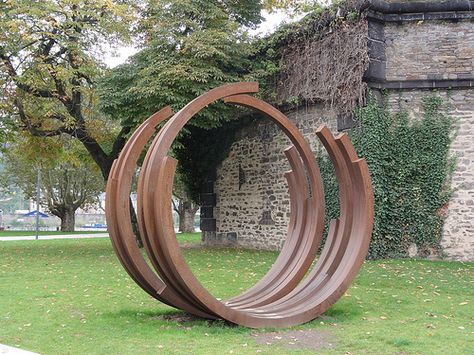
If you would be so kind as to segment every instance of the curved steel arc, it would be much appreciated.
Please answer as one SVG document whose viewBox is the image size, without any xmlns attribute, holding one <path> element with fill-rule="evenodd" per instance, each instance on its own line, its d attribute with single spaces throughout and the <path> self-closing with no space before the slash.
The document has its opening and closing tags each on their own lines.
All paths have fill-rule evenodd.
<svg viewBox="0 0 474 355">
<path fill-rule="evenodd" d="M 310 173 L 310 179 L 313 195 L 306 198 L 307 204 L 316 207 L 308 209 L 315 211 L 305 224 L 305 236 L 298 238 L 301 242 L 296 257 L 291 259 L 292 265 L 285 273 L 283 279 L 276 284 L 277 288 L 264 290 L 271 298 L 268 302 L 277 298 L 279 293 L 283 294 L 289 292 L 305 274 L 315 256 L 318 244 L 322 237 L 323 219 L 323 189 L 318 167 L 309 146 L 293 124 L 282 114 L 278 111 L 274 113 L 274 108 L 260 101 L 254 104 L 251 96 L 242 96 L 252 104 L 273 119 L 282 126 L 292 142 L 296 145 L 296 149 L 304 154 L 303 161 L 307 164 L 306 168 Z M 163 255 L 163 262 L 173 268 L 172 274 L 176 276 L 176 280 L 180 288 L 187 290 L 189 296 L 204 304 L 213 313 L 225 317 L 226 313 L 228 319 L 241 316 L 238 309 L 230 307 L 224 305 L 207 292 L 191 273 L 181 253 L 175 237 L 173 228 L 165 227 L 170 218 L 166 218 L 165 214 L 169 211 L 169 201 L 171 194 L 168 199 L 163 200 L 164 195 L 155 189 L 144 202 L 144 210 L 149 211 L 151 217 L 153 209 L 158 244 Z M 148 152 L 150 165 L 150 169 L 143 169 L 145 188 L 149 193 L 153 188 L 151 183 L 156 184 L 160 179 L 160 175 L 169 177 L 173 173 L 165 172 L 163 168 L 170 159 L 165 157 L 167 152 L 160 151 L 160 141 L 164 136 L 164 132 L 160 132 L 159 136 L 155 139 L 156 145 Z M 167 128 L 176 136 L 181 126 L 191 118 L 191 113 L 199 110 L 185 108 L 176 114 L 163 129 Z M 211 96 L 209 92 L 191 103 L 195 105 L 199 102 L 209 104 L 205 96 Z M 177 128 L 171 130 L 176 121 Z M 147 199 L 151 204 L 146 204 Z"/>
<path fill-rule="evenodd" d="M 111 238 L 112 244 L 122 264 L 131 277 L 146 291 L 154 297 L 168 304 L 171 303 L 157 295 L 159 291 L 163 290 L 166 286 L 149 268 L 147 263 L 142 257 L 139 249 L 135 241 L 135 237 L 132 229 L 129 202 L 129 197 L 132 179 L 132 174 L 135 169 L 135 165 L 142 150 L 148 140 L 152 135 L 156 126 L 162 121 L 170 117 L 172 113 L 170 108 L 166 107 L 153 115 L 139 126 L 125 145 L 118 159 L 114 161 L 107 183 L 106 190 L 106 215 L 109 234 Z"/>
<path fill-rule="evenodd" d="M 316 132 L 334 165 L 340 192 L 340 218 L 331 221 L 326 243 L 314 268 L 308 273 L 322 238 L 324 213 L 324 193 L 319 169 L 309 145 L 293 123 L 282 113 L 267 103 L 246 94 L 259 91 L 257 83 L 233 83 L 211 90 L 192 101 L 167 121 L 154 139 L 146 155 L 140 174 L 138 189 L 138 220 L 146 251 L 153 267 L 160 277 L 155 275 L 141 255 L 133 240 L 128 205 L 132 174 L 139 155 L 158 123 L 171 115 L 171 110 L 160 111 L 137 129 L 113 166 L 107 188 L 107 219 L 114 248 L 120 260 L 132 278 L 146 291 L 161 301 L 208 319 L 219 317 L 235 323 L 251 327 L 280 327 L 299 324 L 313 319 L 329 308 L 347 289 L 359 270 L 367 253 L 373 222 L 373 197 L 369 173 L 365 160 L 358 158 L 346 134 L 335 139 L 326 127 L 320 127 Z M 216 299 L 200 284 L 189 268 L 182 254 L 174 232 L 171 207 L 172 188 L 177 161 L 167 155 L 173 141 L 186 123 L 204 107 L 222 98 L 226 103 L 243 106 L 256 110 L 273 120 L 289 138 L 293 145 L 284 151 L 292 169 L 285 173 L 290 192 L 291 212 L 287 236 L 280 255 L 265 276 L 255 285 L 240 295 L 223 302 Z"/>
<path fill-rule="evenodd" d="M 297 254 L 303 237 L 305 221 L 306 223 L 307 204 L 306 200 L 309 196 L 309 192 L 306 183 L 306 177 L 303 165 L 295 147 L 292 146 L 284 150 L 292 169 L 291 171 L 286 173 L 289 188 L 291 213 L 287 236 L 281 251 L 271 268 L 258 283 L 239 296 L 233 298 L 227 301 L 226 304 L 233 307 L 238 307 L 248 302 L 258 300 L 261 302 L 266 302 L 261 298 L 262 292 L 267 292 L 271 286 L 273 288 L 280 284 L 285 274 L 290 268 L 291 263 L 297 258 Z M 280 297 L 290 291 L 287 290 L 280 293 Z"/>
<path fill-rule="evenodd" d="M 195 309 L 184 302 L 158 277 L 152 271 L 141 254 L 136 242 L 131 222 L 129 199 L 133 175 L 137 161 L 146 144 L 155 132 L 155 127 L 172 115 L 171 107 L 166 107 L 153 115 L 141 124 L 132 135 L 125 145 L 118 159 L 114 161 L 106 187 L 106 215 L 109 234 L 114 248 L 123 266 L 135 282 L 153 297 L 171 306 L 182 309 L 200 316 L 205 316 L 205 313 Z M 114 205 L 112 209 L 109 204 Z"/>
<path fill-rule="evenodd" d="M 146 186 L 143 178 L 143 174 L 140 174 L 137 191 L 137 201 L 138 219 L 141 236 L 148 256 L 151 263 L 160 277 L 169 288 L 165 291 L 172 290 L 173 296 L 187 304 L 188 308 L 193 309 L 193 314 L 197 313 L 207 318 L 216 318 L 209 311 L 196 303 L 196 301 L 188 296 L 174 279 L 173 275 L 169 270 L 168 264 L 160 261 L 162 257 L 160 248 L 155 241 L 154 235 L 156 235 L 154 221 L 151 217 L 146 215 L 146 207 L 144 207 L 148 202 L 145 197 L 156 187 L 154 183 L 150 186 Z M 142 167 L 142 172 L 148 171 L 149 161 L 149 156 L 146 154 Z M 160 131 L 153 141 L 150 150 L 153 150 L 156 145 L 157 138 L 163 133 Z"/>
<path fill-rule="evenodd" d="M 352 255 L 357 255 L 357 247 L 370 239 L 371 225 L 365 225 L 366 229 L 355 226 L 356 220 L 352 219 L 352 226 L 349 243 L 355 241 L 355 245 L 352 249 L 348 247 L 344 249 L 343 255 L 336 259 L 334 255 L 338 250 L 332 250 L 333 255 L 329 258 L 326 258 L 327 262 L 313 269 L 311 273 L 291 294 L 268 306 L 267 310 L 276 311 L 281 311 L 284 319 L 299 319 L 301 314 L 310 315 L 314 317 L 322 313 L 342 295 L 350 284 L 344 284 L 337 282 L 338 278 L 343 277 L 345 272 L 352 272 L 358 267 L 357 264 L 346 260 Z M 358 165 L 363 160 L 358 160 L 354 153 L 352 146 L 339 144 L 340 141 L 348 142 L 347 136 L 340 136 L 336 141 L 336 146 L 332 145 L 334 149 L 339 149 L 343 155 L 344 161 L 349 171 L 349 175 L 351 179 L 351 186 L 350 197 L 354 198 L 358 190 L 363 192 L 366 188 L 366 184 L 370 186 L 370 178 L 367 170 L 362 173 L 358 173 Z M 367 210 L 363 208 L 364 199 L 353 199 L 357 202 L 354 207 L 354 211 L 361 211 L 362 215 L 369 216 L 370 220 L 373 216 L 373 211 L 370 207 L 370 199 L 366 206 Z M 336 286 L 334 293 L 322 298 L 320 296 Z M 361 249 L 364 254 L 363 261 L 368 250 Z M 288 304 L 291 304 L 292 309 L 288 312 Z M 328 270 L 329 266 L 333 270 L 324 272 L 324 269 Z M 369 192 L 365 198 L 370 198 L 371 194 Z M 351 266 L 351 270 L 347 270 L 347 265 Z M 329 244 L 325 248 L 331 248 Z M 346 218 L 341 215 L 341 219 Z"/>
<path fill-rule="evenodd" d="M 236 95 L 224 99 L 226 103 L 241 105 L 258 111 L 268 117 L 276 123 L 290 139 L 301 156 L 304 166 L 308 173 L 312 194 L 305 202 L 309 205 L 303 211 L 310 214 L 305 216 L 304 233 L 298 237 L 300 243 L 294 249 L 297 253 L 289 253 L 284 246 L 280 254 L 289 261 L 279 278 L 270 283 L 251 300 L 244 305 L 240 302 L 237 306 L 251 309 L 262 306 L 280 298 L 290 292 L 302 279 L 311 265 L 314 259 L 322 237 L 323 229 L 324 195 L 320 174 L 314 156 L 309 145 L 293 123 L 282 113 L 267 103 L 254 97 L 246 95 Z M 286 151 L 290 164 L 299 158 L 291 155 L 291 151 Z M 296 169 L 304 174 L 300 179 L 305 180 L 304 170 L 301 165 Z M 274 265 L 267 275 L 273 273 Z"/>
</svg>

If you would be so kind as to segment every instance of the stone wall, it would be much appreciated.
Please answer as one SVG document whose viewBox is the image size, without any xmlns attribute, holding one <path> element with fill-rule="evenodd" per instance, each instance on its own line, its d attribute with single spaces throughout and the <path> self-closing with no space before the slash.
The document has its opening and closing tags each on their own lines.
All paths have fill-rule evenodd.
<svg viewBox="0 0 474 355">
<path fill-rule="evenodd" d="M 390 107 L 394 110 L 401 108 L 418 115 L 421 108 L 421 98 L 435 91 L 444 98 L 449 107 L 449 113 L 457 120 L 458 134 L 452 146 L 452 152 L 459 157 L 457 168 L 453 176 L 452 182 L 455 193 L 449 204 L 442 243 L 445 253 L 449 258 L 463 260 L 474 260 L 474 28 L 473 23 L 474 11 L 429 12 L 429 7 L 426 13 L 370 13 L 368 30 L 370 66 L 365 75 L 366 83 L 374 90 L 384 89 L 388 94 Z M 216 205 L 213 210 L 215 221 L 214 241 L 258 248 L 279 249 L 285 236 L 289 217 L 289 197 L 283 173 L 289 168 L 283 153 L 289 142 L 273 124 L 264 122 L 245 128 L 239 135 L 228 156 L 217 170 L 217 176 L 214 186 Z M 287 114 L 304 134 L 316 153 L 318 149 L 314 131 L 322 123 L 326 123 L 334 133 L 337 129 L 337 118 L 333 111 L 320 104 L 300 108 Z"/>
<path fill-rule="evenodd" d="M 453 175 L 452 182 L 452 186 L 455 191 L 448 207 L 448 216 L 445 222 L 442 244 L 445 252 L 449 257 L 460 260 L 474 260 L 474 90 L 455 90 L 444 93 L 448 100 L 452 105 L 451 113 L 457 119 L 458 133 L 451 147 L 454 154 L 458 157 L 456 170 Z"/>
<path fill-rule="evenodd" d="M 462 90 L 438 90 L 434 93 L 433 92 L 417 90 L 393 92 L 389 93 L 388 102 L 394 111 L 401 109 L 409 112 L 414 117 L 421 117 L 422 97 L 434 94 L 441 97 L 445 103 L 445 110 L 456 121 L 457 133 L 451 148 L 451 152 L 457 159 L 457 166 L 452 178 L 453 196 L 448 205 L 442 242 L 444 252 L 449 258 L 460 260 L 474 260 L 474 90 L 460 89 Z"/>
<path fill-rule="evenodd" d="M 280 249 L 285 238 L 289 219 L 289 197 L 287 183 L 283 174 L 290 169 L 284 151 L 290 144 L 289 140 L 275 124 L 266 118 L 262 117 L 262 121 L 251 125 L 240 132 L 227 157 L 217 170 L 214 188 L 216 195 L 216 206 L 214 210 L 214 217 L 216 221 L 216 237 L 212 242 L 218 241 L 225 244 L 236 244 L 246 247 L 276 250 Z M 287 112 L 289 119 L 296 124 L 298 128 L 310 143 L 313 151 L 319 150 L 315 133 L 315 129 L 322 124 L 326 124 L 332 131 L 336 131 L 337 121 L 335 112 L 329 108 L 322 105 L 313 105 L 300 108 L 292 112 Z"/>
<path fill-rule="evenodd" d="M 437 20 L 396 23 L 386 23 L 384 27 L 386 65 L 385 66 L 385 86 L 389 88 L 389 103 L 393 110 L 403 109 L 419 116 L 422 105 L 421 100 L 424 96 L 434 94 L 441 96 L 446 104 L 448 112 L 456 122 L 458 131 L 451 148 L 453 154 L 458 157 L 456 170 L 452 178 L 452 186 L 455 192 L 448 206 L 442 242 L 445 254 L 450 258 L 460 260 L 474 260 L 474 85 L 474 27 L 471 19 L 453 21 Z M 403 89 L 398 90 L 390 83 L 395 83 Z M 433 87 L 432 91 L 427 89 Z"/>
<path fill-rule="evenodd" d="M 460 79 L 473 78 L 474 66 L 473 54 L 474 50 L 474 24 L 470 21 L 451 22 L 439 21 L 428 21 L 423 23 L 415 22 L 399 24 L 391 23 L 385 25 L 386 65 L 386 80 L 395 80 L 399 81 L 418 80 Z"/>
</svg>

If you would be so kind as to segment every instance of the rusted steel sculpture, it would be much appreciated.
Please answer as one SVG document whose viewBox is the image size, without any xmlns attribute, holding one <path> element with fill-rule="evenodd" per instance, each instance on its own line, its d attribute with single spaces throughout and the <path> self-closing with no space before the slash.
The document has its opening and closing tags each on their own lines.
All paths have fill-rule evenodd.
<svg viewBox="0 0 474 355">
<path fill-rule="evenodd" d="M 367 253 L 373 225 L 373 196 L 368 168 L 364 159 L 359 159 L 347 135 L 342 134 L 335 138 L 325 126 L 318 127 L 316 133 L 333 162 L 340 191 L 340 218 L 331 221 L 325 245 L 315 266 L 308 272 L 314 260 L 322 238 L 324 221 L 324 197 L 323 186 L 318 166 L 309 145 L 293 123 L 281 112 L 267 103 L 249 95 L 258 91 L 258 84 L 249 82 L 224 85 L 199 96 L 175 114 L 167 107 L 154 114 L 136 130 L 113 165 L 107 185 L 106 215 L 110 235 L 115 252 L 132 279 L 150 295 L 166 304 L 209 319 L 222 318 L 234 323 L 250 327 L 285 327 L 310 321 L 323 313 L 344 294 L 360 269 Z M 291 215 L 286 240 L 278 258 L 265 276 L 254 286 L 240 295 L 226 301 L 219 301 L 208 292 L 193 275 L 182 254 L 175 236 L 171 210 L 172 187 L 177 161 L 167 154 L 178 133 L 193 116 L 208 105 L 220 99 L 229 104 L 244 106 L 256 110 L 274 121 L 293 143 L 285 152 L 292 170 L 285 173 L 289 188 L 291 207 Z M 155 137 L 145 157 L 139 177 L 137 213 L 140 231 L 152 269 L 141 254 L 132 231 L 129 206 L 129 197 L 133 174 L 140 154 L 160 123 L 168 119 Z"/>
</svg>

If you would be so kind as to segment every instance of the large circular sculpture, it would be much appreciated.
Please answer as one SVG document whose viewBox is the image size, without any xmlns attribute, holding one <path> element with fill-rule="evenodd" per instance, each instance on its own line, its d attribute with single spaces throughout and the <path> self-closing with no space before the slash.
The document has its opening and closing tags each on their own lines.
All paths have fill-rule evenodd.
<svg viewBox="0 0 474 355">
<path fill-rule="evenodd" d="M 368 168 L 364 159 L 359 159 L 347 135 L 343 134 L 335 138 L 325 126 L 318 127 L 316 134 L 326 149 L 334 165 L 340 196 L 340 218 L 331 221 L 325 245 L 314 267 L 308 272 L 316 256 L 322 237 L 324 226 L 324 191 L 318 166 L 309 145 L 293 123 L 281 112 L 267 103 L 249 95 L 258 91 L 258 84 L 249 82 L 224 85 L 199 96 L 175 114 L 167 107 L 154 114 L 136 130 L 113 165 L 107 184 L 106 216 L 110 235 L 114 249 L 123 266 L 135 282 L 153 297 L 167 304 L 198 316 L 213 319 L 218 318 L 249 327 L 285 327 L 310 321 L 323 313 L 344 294 L 358 272 L 367 254 L 373 223 L 373 196 Z M 167 154 L 178 133 L 195 114 L 208 105 L 220 99 L 227 103 L 251 108 L 267 116 L 281 128 L 293 144 L 284 151 L 292 170 L 285 173 L 290 193 L 291 215 L 286 239 L 279 256 L 267 274 L 254 286 L 240 295 L 226 301 L 221 301 L 212 296 L 193 275 L 182 254 L 175 235 L 171 210 L 172 187 L 177 161 Z M 132 229 L 129 202 L 132 179 L 139 156 L 150 138 L 154 135 L 157 125 L 168 118 L 157 134 L 145 157 L 140 174 L 137 192 L 137 214 L 141 237 L 154 272 L 139 251 Z"/>
</svg>

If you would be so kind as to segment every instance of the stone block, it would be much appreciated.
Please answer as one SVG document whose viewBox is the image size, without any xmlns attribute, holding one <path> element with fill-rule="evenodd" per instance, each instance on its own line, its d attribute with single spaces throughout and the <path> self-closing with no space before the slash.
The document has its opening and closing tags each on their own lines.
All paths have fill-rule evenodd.
<svg viewBox="0 0 474 355">
<path fill-rule="evenodd" d="M 203 231 L 216 231 L 216 219 L 212 218 L 201 218 L 200 223 L 200 229 Z"/>
<path fill-rule="evenodd" d="M 200 205 L 203 206 L 215 206 L 216 204 L 216 194 L 214 193 L 204 193 L 200 194 Z"/>
</svg>

